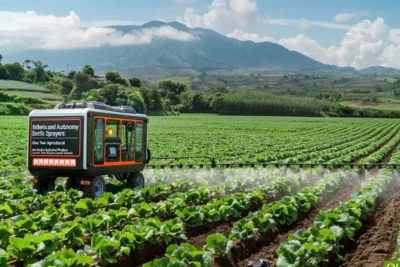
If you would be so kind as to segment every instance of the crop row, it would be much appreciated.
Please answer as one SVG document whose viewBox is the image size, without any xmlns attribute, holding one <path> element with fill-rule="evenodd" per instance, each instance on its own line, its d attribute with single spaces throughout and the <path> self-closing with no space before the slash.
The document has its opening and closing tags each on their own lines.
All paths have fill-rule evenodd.
<svg viewBox="0 0 400 267">
<path fill-rule="evenodd" d="M 383 131 L 375 137 L 369 140 L 362 142 L 336 153 L 332 153 L 332 155 L 325 158 L 329 159 L 327 163 L 337 164 L 346 163 L 350 163 L 359 158 L 367 155 L 374 152 L 381 146 L 390 140 L 396 133 L 399 130 L 400 126 L 396 126 L 395 128 Z"/>
<path fill-rule="evenodd" d="M 333 136 L 329 139 L 319 142 L 315 142 L 317 140 L 313 140 L 314 144 L 311 144 L 304 148 L 300 150 L 296 150 L 295 148 L 285 150 L 275 154 L 271 154 L 267 161 L 272 161 L 283 160 L 284 163 L 294 163 L 303 162 L 311 158 L 316 153 L 321 153 L 321 152 L 331 148 L 335 148 L 340 145 L 348 146 L 347 142 L 348 143 L 352 141 L 358 141 L 356 140 L 367 136 L 371 136 L 369 132 L 375 129 L 377 133 L 386 127 L 384 126 L 376 129 L 376 125 L 372 125 L 367 128 L 355 129 L 351 129 L 347 131 L 342 132 L 340 136 Z"/>
<path fill-rule="evenodd" d="M 201 204 L 213 199 L 219 198 L 225 195 L 246 191 L 254 187 L 259 187 L 273 180 L 277 177 L 285 176 L 288 180 L 292 175 L 285 174 L 285 171 L 267 170 L 240 170 L 236 176 L 232 176 L 232 171 L 228 170 L 224 171 L 206 170 L 202 170 L 202 176 L 209 175 L 218 174 L 217 178 L 224 178 L 221 184 L 213 185 L 199 184 L 201 180 L 192 179 L 182 180 L 178 180 L 165 185 L 161 183 L 135 191 L 121 187 L 116 194 L 107 193 L 100 198 L 95 200 L 90 204 L 92 213 L 96 207 L 104 209 L 104 207 L 114 208 L 119 207 L 126 207 L 131 208 L 135 204 L 146 202 L 142 207 L 150 205 L 146 203 L 160 201 L 158 205 L 150 203 L 158 210 L 166 203 L 180 203 L 179 207 L 185 205 Z M 68 202 L 74 205 L 79 201 L 81 193 L 73 190 L 66 194 L 63 186 L 57 186 L 56 192 L 44 196 L 38 195 L 24 183 L 23 175 L 14 175 L 4 179 L 0 179 L 0 218 L 7 218 L 8 216 L 20 214 L 28 214 L 46 207 L 51 206 L 59 207 Z M 181 177 L 190 177 L 194 171 L 189 171 Z M 165 203 L 160 200 L 168 200 Z M 300 177 L 295 179 L 305 179 Z M 180 174 L 184 174 L 183 170 Z M 304 173 L 303 176 L 308 174 Z"/>
<path fill-rule="evenodd" d="M 340 204 L 337 208 L 325 211 L 320 211 L 315 221 L 313 226 L 306 229 L 302 229 L 289 236 L 289 241 L 282 243 L 278 250 L 278 255 L 277 266 L 281 267 L 285 266 L 299 266 L 306 267 L 317 266 L 319 263 L 336 258 L 340 261 L 343 257 L 342 253 L 343 245 L 348 239 L 354 237 L 355 233 L 362 228 L 362 222 L 366 217 L 369 212 L 374 210 L 377 198 L 387 190 L 393 178 L 390 170 L 385 169 L 381 171 L 379 175 L 369 179 L 365 183 L 359 191 L 352 195 L 350 200 Z"/>
<path fill-rule="evenodd" d="M 326 149 L 314 151 L 311 153 L 304 154 L 302 155 L 298 155 L 292 158 L 288 158 L 285 162 L 290 163 L 296 163 L 308 161 L 310 162 L 313 159 L 319 162 L 324 162 L 332 158 L 334 153 L 340 154 L 345 149 L 351 148 L 359 144 L 369 140 L 375 137 L 383 131 L 384 131 L 388 128 L 383 127 L 375 128 L 369 128 L 371 129 L 366 129 L 365 133 L 354 136 L 350 136 L 345 140 L 348 142 L 341 143 L 337 143 L 337 146 L 332 146 Z"/>
<path fill-rule="evenodd" d="M 20 229 L 20 225 L 31 225 L 30 230 L 25 229 L 23 233 L 28 233 L 33 231 L 51 229 L 60 221 L 73 221 L 82 223 L 86 227 L 88 232 L 95 232 L 95 225 L 90 224 L 95 220 L 99 218 L 100 214 L 114 213 L 127 215 L 127 219 L 156 216 L 161 218 L 174 217 L 176 213 L 188 226 L 196 226 L 202 224 L 203 220 L 194 222 L 191 216 L 191 209 L 196 209 L 201 211 L 202 218 L 208 221 L 214 221 L 218 219 L 227 218 L 249 208 L 252 203 L 255 203 L 275 197 L 276 194 L 290 191 L 295 182 L 299 183 L 300 181 L 293 179 L 276 178 L 275 181 L 272 181 L 262 187 L 246 192 L 233 194 L 219 199 L 202 206 L 194 206 L 186 208 L 190 204 L 188 196 L 186 199 L 175 196 L 163 201 L 155 202 L 154 204 L 139 200 L 134 194 L 135 191 L 130 190 L 126 190 L 116 195 L 108 194 L 100 198 L 94 200 L 87 198 L 78 200 L 79 196 L 76 190 L 69 190 L 63 204 L 58 208 L 51 202 L 33 203 L 24 198 L 22 204 L 28 208 L 35 206 L 37 210 L 28 214 L 19 215 L 15 216 L 16 212 L 6 205 L 2 206 L 1 211 L 7 215 L 13 215 L 13 217 L 0 221 L 0 224 L 10 230 L 10 235 L 21 233 Z M 47 195 L 50 200 L 53 195 L 61 195 L 62 191 Z M 61 202 L 60 199 L 54 198 L 57 202 Z M 112 223 L 107 226 L 114 226 Z"/>
<path fill-rule="evenodd" d="M 61 213 L 53 206 L 43 207 L 41 211 L 35 212 L 30 215 L 20 215 L 0 222 L 0 246 L 8 252 L 8 260 L 28 263 L 37 261 L 49 254 L 56 253 L 62 253 L 62 248 L 70 248 L 77 250 L 85 248 L 85 252 L 101 264 L 110 263 L 116 260 L 124 254 L 128 255 L 130 251 L 143 249 L 157 240 L 162 240 L 165 244 L 185 238 L 184 234 L 184 224 L 188 227 L 193 226 L 189 221 L 178 218 L 163 221 L 153 218 L 144 219 L 136 217 L 138 209 L 133 208 L 124 208 L 103 210 L 99 209 L 96 214 L 86 216 L 89 210 L 97 208 L 89 206 L 99 200 L 84 199 L 79 201 L 74 205 L 67 203 L 63 204 Z M 258 202 L 266 196 L 272 197 L 281 192 L 290 190 L 291 181 L 279 178 L 273 183 L 269 183 L 262 187 L 246 193 L 229 196 L 205 206 L 209 208 L 205 217 L 207 221 L 214 221 L 218 216 L 215 212 L 225 210 L 225 215 L 219 215 L 223 219 L 239 213 L 253 203 Z M 117 243 L 119 248 L 113 250 L 113 255 L 109 254 L 107 244 L 112 244 L 115 249 Z M 70 198 L 79 197 L 71 194 L 75 191 L 71 189 L 68 193 Z M 180 207 L 174 210 L 178 216 Z M 74 215 L 71 222 L 69 215 Z M 66 219 L 67 214 L 68 221 L 61 222 Z M 77 255 L 82 255 L 80 251 Z M 203 210 L 204 214 L 207 208 Z"/>
<path fill-rule="evenodd" d="M 395 147 L 400 141 L 400 132 L 398 132 L 388 143 L 377 151 L 370 155 L 366 158 L 361 161 L 361 163 L 370 163 L 372 164 L 377 163 L 383 160 Z"/>
<path fill-rule="evenodd" d="M 357 172 L 352 172 L 330 174 L 324 177 L 313 186 L 303 188 L 297 193 L 292 196 L 287 196 L 273 203 L 265 204 L 258 212 L 250 212 L 246 218 L 241 219 L 233 224 L 233 227 L 229 239 L 220 234 L 213 234 L 208 236 L 206 240 L 207 244 L 201 251 L 187 244 L 183 244 L 179 247 L 173 244 L 167 249 L 166 258 L 157 259 L 143 266 L 147 267 L 164 266 L 175 264 L 182 262 L 187 265 L 210 266 L 210 261 L 212 256 L 223 257 L 229 257 L 232 249 L 242 249 L 240 243 L 246 240 L 254 238 L 258 232 L 267 236 L 274 235 L 270 230 L 279 225 L 290 225 L 299 219 L 300 214 L 305 213 L 322 200 L 322 196 L 336 191 L 353 180 L 358 178 Z M 171 254 L 172 249 L 184 251 L 183 255 Z M 191 257 L 196 254 L 198 257 Z"/>
</svg>

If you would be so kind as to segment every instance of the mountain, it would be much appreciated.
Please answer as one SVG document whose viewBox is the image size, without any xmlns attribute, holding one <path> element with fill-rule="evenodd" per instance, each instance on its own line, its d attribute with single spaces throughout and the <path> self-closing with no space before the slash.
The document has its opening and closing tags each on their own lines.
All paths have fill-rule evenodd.
<svg viewBox="0 0 400 267">
<path fill-rule="evenodd" d="M 123 70 L 137 68 L 161 66 L 168 68 L 187 68 L 199 71 L 204 71 L 216 69 L 251 68 L 286 69 L 298 69 L 309 68 L 314 69 L 331 67 L 316 61 L 300 53 L 289 50 L 280 45 L 270 42 L 256 43 L 249 41 L 241 41 L 227 37 L 211 30 L 199 28 L 189 28 L 177 22 L 168 23 L 157 21 L 153 21 L 140 26 L 109 26 L 115 29 L 127 33 L 138 31 L 154 27 L 169 26 L 196 36 L 199 40 L 187 41 L 177 41 L 169 39 L 155 39 L 149 44 L 144 45 L 114 46 L 106 46 L 98 48 L 49 51 L 50 50 L 32 50 L 13 55 L 7 55 L 7 61 L 17 61 L 21 62 L 27 59 L 40 60 L 55 70 L 79 69 L 86 64 L 90 64 L 98 71 L 102 72 L 108 70 Z"/>
<path fill-rule="evenodd" d="M 198 75 L 203 72 L 225 75 L 238 75 L 242 69 L 248 69 L 252 72 L 263 74 L 286 74 L 291 73 L 296 74 L 305 73 L 314 75 L 348 77 L 355 76 L 382 77 L 400 76 L 400 71 L 392 68 L 378 67 L 372 67 L 358 71 L 350 66 L 344 68 L 321 63 L 295 51 L 291 51 L 278 44 L 269 42 L 255 43 L 251 41 L 240 41 L 236 39 L 227 37 L 209 29 L 197 28 L 190 28 L 178 22 L 170 22 L 152 21 L 140 26 L 109 26 L 124 33 L 143 31 L 164 26 L 170 26 L 177 30 L 191 34 L 196 37 L 196 40 L 188 41 L 178 41 L 170 39 L 154 39 L 150 44 L 118 46 L 103 46 L 99 48 L 86 48 L 67 50 L 31 50 L 12 55 L 6 55 L 3 61 L 12 62 L 22 62 L 28 59 L 39 60 L 49 65 L 51 69 L 59 71 L 63 70 L 80 69 L 86 64 L 92 65 L 97 73 L 103 73 L 108 70 L 118 70 L 126 77 L 138 77 L 146 80 L 155 77 L 166 77 L 184 73 Z"/>
</svg>

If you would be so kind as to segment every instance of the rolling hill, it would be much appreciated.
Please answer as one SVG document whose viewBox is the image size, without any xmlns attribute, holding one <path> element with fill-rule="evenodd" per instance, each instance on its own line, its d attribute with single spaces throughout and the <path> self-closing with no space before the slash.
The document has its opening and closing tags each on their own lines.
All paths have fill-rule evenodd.
<svg viewBox="0 0 400 267">
<path fill-rule="evenodd" d="M 0 91 L 1 91 L 8 95 L 18 95 L 32 97 L 38 97 L 44 100 L 55 101 L 61 101 L 62 97 L 58 95 L 52 93 L 52 91 L 46 88 L 33 84 L 18 81 L 8 80 L 0 80 Z"/>
</svg>

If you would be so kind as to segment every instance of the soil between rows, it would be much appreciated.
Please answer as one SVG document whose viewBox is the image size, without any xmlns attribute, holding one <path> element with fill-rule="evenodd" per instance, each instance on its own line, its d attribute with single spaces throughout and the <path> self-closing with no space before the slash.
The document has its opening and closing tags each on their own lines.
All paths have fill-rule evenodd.
<svg viewBox="0 0 400 267">
<path fill-rule="evenodd" d="M 275 266 L 277 258 L 277 254 L 276 253 L 281 243 L 287 241 L 289 235 L 301 229 L 310 227 L 313 225 L 314 221 L 320 210 L 326 210 L 331 209 L 337 207 L 340 203 L 348 200 L 354 192 L 358 191 L 364 178 L 364 175 L 361 176 L 349 185 L 343 188 L 336 192 L 326 199 L 312 210 L 310 214 L 298 222 L 294 225 L 290 227 L 290 230 L 285 232 L 280 233 L 269 245 L 259 248 L 258 251 L 247 258 L 237 263 L 236 266 L 246 266 L 251 261 L 262 259 L 266 259 L 271 261 L 270 266 Z"/>
<path fill-rule="evenodd" d="M 324 197 L 324 201 L 308 213 L 303 215 L 298 223 L 293 226 L 285 227 L 287 226 L 274 228 L 270 235 L 267 234 L 257 237 L 263 239 L 262 251 L 254 244 L 245 244 L 247 252 L 245 254 L 251 253 L 257 250 L 256 254 L 252 254 L 244 260 L 238 260 L 224 263 L 220 262 L 213 262 L 212 266 L 246 266 L 249 260 L 254 260 L 260 258 L 268 258 L 272 260 L 274 259 L 276 250 L 281 242 L 287 239 L 288 234 L 302 228 L 307 227 L 313 224 L 315 217 L 321 209 L 327 209 L 335 207 L 342 201 L 347 200 L 352 194 L 358 190 L 365 175 L 361 175 L 360 178 L 355 180 L 351 184 L 329 196 Z M 218 225 L 208 231 L 205 231 L 189 238 L 188 242 L 194 245 L 196 248 L 201 249 L 206 243 L 207 236 L 216 233 L 223 234 L 225 237 L 229 237 L 233 226 L 233 221 Z M 268 257 L 262 256 L 258 257 L 258 255 L 262 255 L 266 253 L 270 254 Z M 243 254 L 239 258 L 244 259 Z M 271 240 L 264 240 L 269 239 Z"/>
<path fill-rule="evenodd" d="M 385 164 L 389 163 L 392 157 L 398 150 L 400 146 L 400 141 L 390 152 L 384 159 L 381 163 Z"/>
<path fill-rule="evenodd" d="M 400 215 L 400 182 L 399 177 L 396 177 L 386 197 L 377 207 L 376 212 L 373 213 L 365 225 L 364 232 L 354 241 L 355 245 L 354 249 L 346 254 L 344 261 L 340 266 L 343 267 L 359 267 L 363 266 L 374 267 L 379 267 L 383 266 L 383 261 L 391 259 L 397 246 L 397 235 L 400 230 L 400 222 L 398 219 Z"/>
<path fill-rule="evenodd" d="M 262 204 L 255 209 L 251 209 L 243 212 L 241 218 L 236 218 L 232 218 L 232 220 L 228 222 L 219 222 L 213 225 L 206 227 L 203 226 L 196 229 L 191 229 L 185 233 L 188 237 L 187 242 L 193 245 L 198 249 L 202 249 L 205 244 L 206 246 L 206 239 L 209 235 L 218 233 L 223 235 L 228 238 L 230 234 L 233 227 L 233 223 L 243 218 L 245 218 L 250 211 L 255 211 L 261 209 Z M 317 182 L 319 177 L 316 176 L 311 178 L 308 182 L 300 186 L 292 187 L 292 192 L 288 193 L 279 194 L 272 199 L 267 200 L 265 203 L 269 203 L 280 200 L 285 196 L 295 194 L 304 187 L 313 185 Z"/>
</svg>

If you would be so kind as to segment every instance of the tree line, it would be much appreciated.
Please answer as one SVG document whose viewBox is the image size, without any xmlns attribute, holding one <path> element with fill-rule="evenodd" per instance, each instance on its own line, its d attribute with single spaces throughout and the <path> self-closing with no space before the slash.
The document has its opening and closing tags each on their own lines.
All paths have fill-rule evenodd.
<svg viewBox="0 0 400 267">
<path fill-rule="evenodd" d="M 65 101 L 96 101 L 103 102 L 110 105 L 124 105 L 133 106 L 138 112 L 145 113 L 153 113 L 161 114 L 185 112 L 217 112 L 223 95 L 230 91 L 223 87 L 210 88 L 209 92 L 198 92 L 190 90 L 187 85 L 169 80 L 163 81 L 155 86 L 145 86 L 139 78 L 124 79 L 118 71 L 109 71 L 105 73 L 105 81 L 100 81 L 96 75 L 92 66 L 86 65 L 80 70 L 72 70 L 67 73 L 63 71 L 58 72 L 47 70 L 48 66 L 39 61 L 30 60 L 26 60 L 22 63 L 2 64 L 1 61 L 3 58 L 0 54 L 0 79 L 21 81 L 28 83 L 34 83 L 49 89 L 55 94 L 62 96 Z"/>
<path fill-rule="evenodd" d="M 368 110 L 364 111 L 360 109 L 352 108 L 340 104 L 343 98 L 341 94 L 330 95 L 326 94 L 320 94 L 313 98 L 301 98 L 287 94 L 282 96 L 263 93 L 235 92 L 223 87 L 213 87 L 204 92 L 191 90 L 184 84 L 167 80 L 161 82 L 154 86 L 144 85 L 140 79 L 136 78 L 125 79 L 118 71 L 106 71 L 104 81 L 99 80 L 92 66 L 86 65 L 80 70 L 72 70 L 67 73 L 63 71 L 57 72 L 45 70 L 49 67 L 40 61 L 26 60 L 22 63 L 1 64 L 2 57 L 0 54 L 0 79 L 16 80 L 30 83 L 34 83 L 49 89 L 54 93 L 62 96 L 65 102 L 82 101 L 97 101 L 116 106 L 124 105 L 134 107 L 138 112 L 153 115 L 158 114 L 162 115 L 184 113 L 210 113 L 242 115 L 278 115 L 301 116 L 345 116 L 368 117 L 400 117 L 400 112 Z"/>
</svg>

